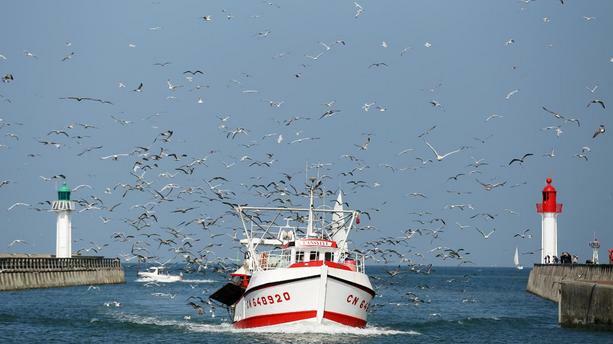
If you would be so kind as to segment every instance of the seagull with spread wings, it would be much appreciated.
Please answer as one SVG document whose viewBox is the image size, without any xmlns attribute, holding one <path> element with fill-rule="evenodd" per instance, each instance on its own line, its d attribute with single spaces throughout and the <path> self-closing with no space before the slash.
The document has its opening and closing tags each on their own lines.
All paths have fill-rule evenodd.
<svg viewBox="0 0 613 344">
<path fill-rule="evenodd" d="M 22 206 L 29 207 L 30 205 L 30 204 L 19 202 L 17 202 L 10 206 L 7 210 L 10 211 L 14 208 L 18 206 Z"/>
<path fill-rule="evenodd" d="M 531 156 L 535 155 L 531 153 L 525 153 L 522 158 L 515 158 L 510 161 L 508 165 L 510 166 L 513 163 L 517 161 L 518 163 L 519 161 L 521 165 L 522 164 L 526 161 L 523 160 L 530 156 Z"/>
<path fill-rule="evenodd" d="M 104 104 L 108 104 L 112 105 L 113 103 L 109 101 L 100 99 L 99 98 L 83 97 L 76 97 L 72 96 L 68 97 L 62 97 L 58 99 L 75 100 L 78 102 L 85 101 L 83 100 L 90 101 L 99 102 Z"/>
<path fill-rule="evenodd" d="M 123 154 L 115 154 L 99 158 L 103 160 L 111 159 L 116 161 L 120 158 L 119 157 L 125 156 L 129 156 L 129 154 L 121 153 Z"/>
<path fill-rule="evenodd" d="M 601 105 L 603 109 L 606 109 L 604 101 L 603 101 L 599 99 L 595 99 L 591 101 L 587 104 L 587 107 L 590 107 L 591 104 L 597 104 Z"/>
<path fill-rule="evenodd" d="M 441 161 L 448 156 L 454 154 L 463 150 L 463 147 L 462 147 L 458 149 L 447 153 L 443 155 L 439 154 L 435 148 L 430 144 L 426 141 L 425 142 L 430 149 L 432 150 L 436 157 L 437 162 L 438 161 Z"/>
<path fill-rule="evenodd" d="M 27 241 L 19 239 L 15 239 L 17 240 L 13 240 L 8 246 L 9 247 L 11 247 L 17 244 L 29 245 L 29 243 Z"/>
<path fill-rule="evenodd" d="M 491 235 L 495 233 L 496 229 L 494 227 L 490 232 L 486 234 L 479 229 L 480 228 L 475 227 L 476 230 L 482 235 L 484 239 L 489 239 Z"/>
</svg>

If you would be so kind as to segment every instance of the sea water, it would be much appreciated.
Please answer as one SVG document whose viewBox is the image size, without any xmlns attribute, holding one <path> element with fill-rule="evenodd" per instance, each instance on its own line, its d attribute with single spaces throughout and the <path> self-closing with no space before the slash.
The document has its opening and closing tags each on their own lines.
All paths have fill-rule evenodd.
<svg viewBox="0 0 613 344">
<path fill-rule="evenodd" d="M 384 270 L 393 268 L 378 266 L 370 267 L 367 271 L 378 294 L 371 304 L 367 327 L 363 329 L 334 326 L 319 327 L 294 325 L 261 329 L 239 330 L 232 327 L 228 313 L 218 306 L 213 312 L 208 305 L 200 316 L 187 303 L 190 296 L 207 297 L 226 282 L 225 276 L 213 273 L 186 274 L 182 282 L 155 285 L 137 282 L 135 266 L 126 266 L 126 285 L 87 286 L 8 292 L 0 292 L 0 343 L 41 343 L 81 342 L 94 343 L 286 343 L 500 343 L 612 343 L 613 337 L 611 333 L 561 328 L 557 323 L 557 304 L 534 296 L 524 291 L 530 269 L 445 267 L 434 268 L 429 275 L 412 273 L 407 269 L 392 278 Z"/>
</svg>

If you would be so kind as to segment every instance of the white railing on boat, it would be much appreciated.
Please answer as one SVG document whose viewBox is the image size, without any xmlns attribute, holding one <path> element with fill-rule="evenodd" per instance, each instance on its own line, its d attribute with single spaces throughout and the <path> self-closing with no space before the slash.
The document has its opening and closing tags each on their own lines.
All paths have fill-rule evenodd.
<svg viewBox="0 0 613 344">
<path fill-rule="evenodd" d="M 348 251 L 349 252 L 345 252 L 341 253 L 341 258 L 340 256 L 339 262 L 345 262 L 346 265 L 348 262 L 353 260 L 355 263 L 357 272 L 365 273 L 365 255 L 361 253 Z"/>
<path fill-rule="evenodd" d="M 291 250 L 283 249 L 277 249 L 275 250 L 261 252 L 258 257 L 258 261 L 259 265 L 262 270 L 272 270 L 282 268 L 286 268 L 290 266 L 291 260 Z"/>
<path fill-rule="evenodd" d="M 277 249 L 273 250 L 260 252 L 257 258 L 258 265 L 261 270 L 271 270 L 283 268 L 288 268 L 291 264 L 291 249 Z M 342 252 L 339 257 L 334 261 L 341 264 L 345 264 L 353 270 L 361 273 L 365 273 L 365 255 L 357 252 Z"/>
</svg>

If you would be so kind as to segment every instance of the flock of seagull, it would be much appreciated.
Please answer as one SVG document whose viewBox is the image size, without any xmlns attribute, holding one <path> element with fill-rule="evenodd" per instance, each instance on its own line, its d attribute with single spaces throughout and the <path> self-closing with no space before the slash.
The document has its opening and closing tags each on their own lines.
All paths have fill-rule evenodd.
<svg viewBox="0 0 613 344">
<path fill-rule="evenodd" d="M 217 114 L 214 122 L 218 135 L 212 139 L 222 148 L 185 153 L 178 150 L 178 143 L 191 142 L 193 138 L 181 135 L 182 127 L 157 129 L 158 133 L 120 152 L 101 154 L 107 144 L 102 123 L 73 122 L 45 132 L 32 140 L 25 137 L 33 135 L 18 117 L 20 101 L 10 88 L 21 82 L 19 73 L 11 71 L 11 61 L 19 59 L 34 59 L 34 63 L 56 63 L 69 64 L 82 57 L 77 50 L 54 62 L 25 50 L 21 56 L 0 55 L 0 71 L 2 75 L 0 116 L 0 156 L 29 140 L 41 146 L 23 158 L 35 159 L 51 150 L 76 156 L 75 164 L 94 164 L 103 160 L 114 173 L 121 173 L 122 178 L 111 184 L 101 184 L 96 177 L 72 189 L 79 213 L 94 214 L 92 218 L 109 231 L 108 242 L 100 243 L 84 239 L 76 239 L 77 254 L 102 254 L 111 247 L 122 251 L 121 258 L 127 262 L 156 263 L 169 257 L 187 273 L 211 271 L 225 273 L 232 270 L 237 262 L 226 257 L 222 252 L 241 250 L 239 223 L 234 207 L 240 204 L 286 206 L 304 205 L 307 196 L 302 165 L 282 170 L 282 153 L 275 152 L 275 146 L 301 147 L 314 141 L 334 138 L 306 134 L 303 125 L 326 126 L 351 111 L 386 112 L 389 108 L 372 100 L 354 108 L 358 110 L 340 109 L 335 100 L 327 100 L 314 115 L 287 114 L 265 125 L 278 128 L 270 132 L 240 124 L 239 115 Z M 367 241 L 356 250 L 367 255 L 372 262 L 397 265 L 403 268 L 386 270 L 390 281 L 406 271 L 428 274 L 433 270 L 423 255 L 429 255 L 438 261 L 453 261 L 460 265 L 473 263 L 465 248 L 443 246 L 438 243 L 449 231 L 460 231 L 477 239 L 487 240 L 502 234 L 493 226 L 499 214 L 483 212 L 467 201 L 460 201 L 479 191 L 486 192 L 523 186 L 525 182 L 514 184 L 499 177 L 483 177 L 489 164 L 485 158 L 471 158 L 463 171 L 453 170 L 444 182 L 454 185 L 470 177 L 475 190 L 460 191 L 449 189 L 445 192 L 454 202 L 440 205 L 442 210 L 410 208 L 410 224 L 398 223 L 399 229 L 377 228 L 378 214 L 383 212 L 386 201 L 359 210 L 369 220 L 356 229 L 376 238 Z M 474 150 L 467 142 L 444 152 L 430 137 L 441 125 L 435 123 L 412 140 L 416 147 L 399 147 L 396 156 L 413 162 L 405 167 L 390 163 L 377 163 L 377 157 L 370 155 L 371 147 L 381 141 L 384 133 L 364 133 L 361 140 L 348 151 L 340 152 L 337 162 L 308 164 L 320 173 L 320 180 L 345 189 L 361 204 L 359 191 L 381 187 L 377 174 L 386 171 L 396 174 L 439 168 L 449 159 Z M 208 75 L 204 67 L 182 66 L 175 79 L 183 78 L 184 85 L 174 83 L 171 77 L 160 77 L 160 84 L 166 83 L 169 101 L 178 101 L 190 91 L 201 92 L 216 85 L 203 85 Z M 343 38 L 332 43 L 318 42 L 323 50 L 316 53 L 304 52 L 300 64 L 304 70 L 293 74 L 291 78 L 300 79 L 336 49 L 351 49 L 351 39 Z M 85 111 L 94 107 L 119 107 L 121 103 L 106 96 L 70 95 L 57 96 L 58 101 L 73 102 Z M 32 181 L 0 178 L 0 193 L 11 194 L 21 183 L 40 182 L 56 185 L 80 178 L 62 173 Z M 5 217 L 26 216 L 17 209 L 44 212 L 50 209 L 50 200 L 20 200 L 6 208 Z M 553 130 L 559 138 L 564 124 L 582 126 L 576 116 L 552 110 L 548 104 L 541 109 L 557 123 L 541 130 Z M 256 79 L 249 73 L 243 73 L 240 78 L 229 80 L 229 88 L 241 90 L 232 97 L 259 96 L 261 90 L 243 87 Z M 508 158 L 506 166 L 528 165 L 532 159 L 557 157 L 553 149 L 544 154 L 534 151 Z M 134 118 L 114 111 L 108 118 L 119 128 L 147 132 Z M 219 20 L 240 20 L 225 9 L 221 15 L 207 14 L 199 18 L 203 25 L 216 25 Z M 269 98 L 261 99 L 264 106 L 254 112 L 283 111 L 287 101 Z M 118 82 L 118 89 L 126 88 L 126 84 L 135 85 L 132 95 L 146 95 L 148 90 L 143 81 Z M 213 307 L 208 300 L 193 296 L 187 303 L 202 315 L 204 307 Z M 605 99 L 591 98 L 585 107 L 591 111 L 606 111 Z M 511 240 L 530 240 L 533 230 L 523 228 L 514 234 L 504 234 Z M 378 60 L 363 67 L 367 70 L 391 70 L 397 66 Z M 368 7 L 354 2 L 354 21 L 366 20 Z M 469 223 L 449 223 L 449 210 L 471 213 L 463 219 Z M 412 243 L 420 237 L 426 237 L 434 247 L 425 251 L 416 249 Z M 33 247 L 27 240 L 11 238 L 8 249 Z M 254 34 L 250 39 L 273 40 L 273 30 L 265 29 Z M 607 130 L 604 123 L 595 129 L 591 139 L 595 146 Z M 424 99 L 434 110 L 452 111 L 439 100 Z M 154 62 L 154 74 L 173 66 L 173 62 Z M 423 192 L 408 192 L 405 196 L 413 201 L 431 197 Z M 588 161 L 590 147 L 585 146 L 575 155 L 577 159 Z M 485 146 L 496 133 L 491 133 L 486 137 L 473 139 Z M 506 93 L 505 100 L 518 97 L 519 88 Z M 242 177 L 230 178 L 234 169 L 248 171 Z M 415 305 L 424 302 L 411 291 L 408 296 Z M 489 114 L 484 121 L 503 120 L 503 115 Z M 333 201 L 335 193 L 329 189 L 322 194 Z M 400 56 L 410 55 L 413 50 L 409 47 L 400 51 Z M 588 87 L 590 97 L 597 92 L 598 86 Z M 289 58 L 287 53 L 280 53 L 272 59 Z M 515 39 L 508 39 L 503 46 L 516 45 Z M 381 49 L 390 49 L 390 42 L 382 41 Z M 443 82 L 425 92 L 434 94 Z M 147 122 L 163 115 L 157 113 L 147 117 Z M 507 215 L 518 215 L 513 209 L 504 209 Z M 153 296 L 175 298 L 171 295 L 152 293 Z M 426 155 L 409 157 L 418 151 L 425 151 Z M 197 96 L 197 105 L 204 102 L 202 96 Z M 2 157 L 5 166 L 15 165 Z M 84 230 L 77 236 L 88 237 Z M 433 44 L 426 42 L 423 47 L 430 48 Z M 156 27 L 148 30 L 158 31 L 164 28 Z M 263 114 L 260 122 L 268 121 Z"/>
</svg>

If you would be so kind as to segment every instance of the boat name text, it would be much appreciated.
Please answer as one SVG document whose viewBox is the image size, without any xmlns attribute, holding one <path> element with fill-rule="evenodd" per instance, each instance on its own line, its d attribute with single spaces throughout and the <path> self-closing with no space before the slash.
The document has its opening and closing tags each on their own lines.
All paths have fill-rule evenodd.
<svg viewBox="0 0 613 344">
<path fill-rule="evenodd" d="M 360 298 L 351 294 L 346 298 L 346 302 L 351 304 L 361 309 L 368 310 L 369 305 L 368 301 L 367 301 L 363 299 L 360 302 Z"/>
<path fill-rule="evenodd" d="M 281 294 L 267 295 L 259 297 L 250 298 L 247 302 L 247 308 L 251 308 L 278 303 L 281 303 L 285 301 L 288 301 L 292 298 L 288 292 L 284 292 Z"/>
</svg>

